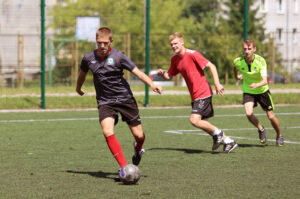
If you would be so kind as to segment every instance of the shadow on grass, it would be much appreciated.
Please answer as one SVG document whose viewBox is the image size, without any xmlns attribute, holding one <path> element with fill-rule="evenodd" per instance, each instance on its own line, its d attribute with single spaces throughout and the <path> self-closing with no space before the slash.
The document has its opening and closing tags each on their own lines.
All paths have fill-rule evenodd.
<svg viewBox="0 0 300 199">
<path fill-rule="evenodd" d="M 115 178 L 118 174 L 116 171 L 115 173 L 109 172 L 104 172 L 100 171 L 96 172 L 90 171 L 80 171 L 68 170 L 65 172 L 75 174 L 82 174 L 91 175 L 89 176 L 100 178 L 115 179 Z"/>
<path fill-rule="evenodd" d="M 198 153 L 205 153 L 216 154 L 220 154 L 221 152 L 212 151 L 208 151 L 196 149 L 192 149 L 178 148 L 151 148 L 146 150 L 170 150 L 177 151 L 181 151 L 185 153 L 191 154 Z"/>
<path fill-rule="evenodd" d="M 263 148 L 269 145 L 266 144 L 264 145 L 262 144 L 238 144 L 238 147 L 243 148 L 256 147 Z"/>
<path fill-rule="evenodd" d="M 96 172 L 88 171 L 78 171 L 70 170 L 66 170 L 67 173 L 78 174 L 82 174 L 89 175 L 93 177 L 109 179 L 113 180 L 118 183 L 120 183 L 120 185 L 127 185 L 119 182 L 121 182 L 121 181 L 119 177 L 118 178 L 118 173 L 104 172 L 100 171 Z M 147 177 L 149 176 L 143 175 L 140 176 L 143 177 Z M 137 185 L 138 184 L 133 184 L 133 185 Z M 132 184 L 130 185 L 132 186 Z"/>
</svg>

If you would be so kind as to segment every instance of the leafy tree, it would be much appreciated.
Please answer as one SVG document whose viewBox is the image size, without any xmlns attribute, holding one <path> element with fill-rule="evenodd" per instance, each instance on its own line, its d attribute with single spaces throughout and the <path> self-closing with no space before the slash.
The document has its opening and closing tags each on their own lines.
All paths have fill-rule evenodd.
<svg viewBox="0 0 300 199">
<path fill-rule="evenodd" d="M 187 16 L 191 15 L 201 23 L 201 27 L 199 31 L 201 36 L 201 52 L 218 67 L 219 75 L 221 79 L 224 79 L 225 83 L 229 83 L 229 79 L 233 79 L 232 62 L 235 57 L 242 55 L 243 28 L 244 18 L 244 0 L 231 0 L 209 1 L 204 1 L 188 0 L 188 7 L 185 13 Z M 265 57 L 268 57 L 268 46 L 266 42 L 264 23 L 264 16 L 258 18 L 258 7 L 254 6 L 255 1 L 249 1 L 248 20 L 248 37 L 256 41 L 259 54 Z"/>
<path fill-rule="evenodd" d="M 116 1 L 108 0 L 80 0 L 76 1 L 68 0 L 64 0 L 65 3 L 55 6 L 53 10 L 50 14 L 53 18 L 51 26 L 52 28 L 60 30 L 59 37 L 74 37 L 75 33 L 76 20 L 76 16 L 92 16 L 99 15 L 101 19 L 101 26 L 108 26 L 113 30 L 114 36 L 114 41 L 113 46 L 121 50 L 127 51 L 129 41 L 130 41 L 131 59 L 138 65 L 143 65 L 144 61 L 145 53 L 144 20 L 144 1 L 138 0 L 120 0 Z M 189 17 L 182 18 L 182 12 L 186 2 L 179 0 L 165 0 L 163 1 L 151 1 L 150 21 L 151 32 L 150 30 L 151 46 L 151 63 L 159 63 L 152 66 L 152 68 L 158 67 L 168 67 L 170 58 L 172 54 L 168 42 L 168 36 L 175 31 L 182 32 L 184 31 L 191 32 L 195 25 L 193 20 Z M 87 48 L 91 48 L 90 46 L 83 49 L 83 52 L 87 52 Z M 164 64 L 162 66 L 158 64 L 160 63 Z M 130 36 L 130 40 L 127 37 Z"/>
</svg>

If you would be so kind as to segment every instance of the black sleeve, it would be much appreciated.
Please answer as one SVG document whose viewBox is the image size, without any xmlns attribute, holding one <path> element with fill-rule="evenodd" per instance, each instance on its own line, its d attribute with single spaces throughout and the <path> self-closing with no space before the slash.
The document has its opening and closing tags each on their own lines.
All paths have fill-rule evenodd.
<svg viewBox="0 0 300 199">
<path fill-rule="evenodd" d="M 119 53 L 119 58 L 120 66 L 125 69 L 131 72 L 136 66 L 123 52 L 122 52 Z"/>
<path fill-rule="evenodd" d="M 81 62 L 80 69 L 85 72 L 87 73 L 89 69 L 88 63 L 88 59 L 87 61 L 86 57 L 83 57 L 82 61 Z"/>
</svg>

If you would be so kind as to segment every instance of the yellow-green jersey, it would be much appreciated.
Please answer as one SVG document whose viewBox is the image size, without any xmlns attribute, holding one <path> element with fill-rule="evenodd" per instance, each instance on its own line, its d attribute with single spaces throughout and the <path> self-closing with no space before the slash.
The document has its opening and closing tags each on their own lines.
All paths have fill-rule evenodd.
<svg viewBox="0 0 300 199">
<path fill-rule="evenodd" d="M 252 89 L 248 86 L 253 83 L 258 83 L 262 81 L 262 77 L 267 75 L 267 66 L 266 62 L 264 58 L 256 54 L 254 54 L 255 57 L 251 65 L 248 65 L 244 57 L 244 56 L 239 57 L 234 60 L 234 65 L 237 69 L 243 76 L 243 80 L 242 89 L 244 93 L 257 94 L 261 94 L 269 90 L 269 88 L 268 84 L 264 86 L 263 86 L 253 89 Z"/>
</svg>

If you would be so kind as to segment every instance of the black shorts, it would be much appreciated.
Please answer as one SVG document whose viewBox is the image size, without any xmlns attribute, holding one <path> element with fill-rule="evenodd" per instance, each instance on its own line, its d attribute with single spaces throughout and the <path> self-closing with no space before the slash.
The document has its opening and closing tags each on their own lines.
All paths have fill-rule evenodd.
<svg viewBox="0 0 300 199">
<path fill-rule="evenodd" d="M 118 122 L 118 113 L 120 113 L 123 121 L 127 122 L 128 125 L 135 126 L 141 124 L 141 120 L 139 115 L 139 111 L 137 105 L 137 104 L 134 98 L 133 98 L 121 103 L 117 103 L 100 105 L 98 108 L 99 118 L 100 124 L 102 120 L 108 117 L 113 117 L 115 120 L 115 126 Z"/>
<path fill-rule="evenodd" d="M 274 107 L 272 97 L 270 92 L 269 90 L 264 93 L 260 94 L 255 94 L 243 93 L 243 104 L 247 103 L 248 102 L 254 102 L 254 107 L 256 107 L 258 102 L 264 111 L 269 111 L 274 110 Z"/>
<path fill-rule="evenodd" d="M 200 99 L 196 100 L 191 103 L 192 107 L 192 114 L 199 114 L 203 117 L 201 118 L 204 119 L 209 118 L 214 116 L 214 112 L 212 102 L 212 96 L 210 96 L 210 97 L 202 99 Z"/>
</svg>

